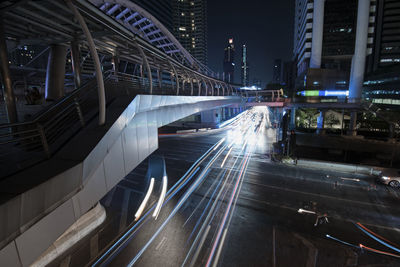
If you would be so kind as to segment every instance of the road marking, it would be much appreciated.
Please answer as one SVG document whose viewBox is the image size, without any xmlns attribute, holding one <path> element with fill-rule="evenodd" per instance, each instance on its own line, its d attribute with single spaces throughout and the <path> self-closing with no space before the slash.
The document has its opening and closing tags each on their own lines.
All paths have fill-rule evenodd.
<svg viewBox="0 0 400 267">
<path fill-rule="evenodd" d="M 155 249 L 156 251 L 160 249 L 165 242 L 166 242 L 167 238 L 164 236 L 160 242 L 156 247 Z"/>
<path fill-rule="evenodd" d="M 296 212 L 297 210 L 294 208 L 288 206 L 275 204 L 270 202 L 264 201 L 246 197 L 243 196 L 243 194 L 238 198 L 245 200 L 256 202 L 270 206 L 280 208 L 282 208 Z M 386 226 L 363 222 L 364 225 L 382 229 L 395 231 L 400 233 L 400 229 L 398 228 Z M 354 220 L 348 219 L 338 215 L 330 215 L 331 218 L 335 218 L 334 219 L 343 221 L 353 223 L 356 221 Z M 246 208 L 249 208 L 245 205 L 242 205 Z"/>
<path fill-rule="evenodd" d="M 279 190 L 289 192 L 301 194 L 305 195 L 309 195 L 314 197 L 323 198 L 328 198 L 346 202 L 354 203 L 362 205 L 378 207 L 387 208 L 393 209 L 393 207 L 381 204 L 377 204 L 366 202 L 354 200 L 340 198 L 332 196 L 307 192 L 300 191 L 292 189 L 284 188 L 277 186 L 268 185 L 264 184 L 261 184 L 249 181 L 249 179 L 248 179 L 243 182 L 247 183 L 252 184 Z"/>
<path fill-rule="evenodd" d="M 360 179 L 350 178 L 342 177 L 338 177 L 343 180 L 353 181 L 360 182 Z"/>
</svg>

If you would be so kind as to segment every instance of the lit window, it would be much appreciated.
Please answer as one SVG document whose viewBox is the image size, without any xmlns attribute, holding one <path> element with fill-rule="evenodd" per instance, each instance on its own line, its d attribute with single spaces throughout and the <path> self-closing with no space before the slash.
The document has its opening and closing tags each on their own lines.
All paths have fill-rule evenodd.
<svg viewBox="0 0 400 267">
<path fill-rule="evenodd" d="M 186 27 L 179 27 L 179 30 L 182 31 L 186 31 Z"/>
</svg>

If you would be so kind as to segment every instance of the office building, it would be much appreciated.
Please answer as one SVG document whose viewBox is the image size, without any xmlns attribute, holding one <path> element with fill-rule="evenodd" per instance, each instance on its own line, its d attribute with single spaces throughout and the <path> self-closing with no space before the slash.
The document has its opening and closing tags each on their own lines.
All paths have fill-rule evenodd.
<svg viewBox="0 0 400 267">
<path fill-rule="evenodd" d="M 163 24 L 170 32 L 173 32 L 172 8 L 172 2 L 170 1 L 148 0 L 133 0 L 131 1 L 135 3 L 147 11 Z"/>
<path fill-rule="evenodd" d="M 350 90 L 350 95 L 354 98 L 360 98 L 361 88 L 365 65 L 365 56 L 360 55 L 372 54 L 372 49 L 376 0 L 365 0 L 361 1 L 353 0 L 296 0 L 294 42 L 294 57 L 297 62 L 296 90 Z"/>
<path fill-rule="evenodd" d="M 172 0 L 172 4 L 173 32 L 175 36 L 185 49 L 191 53 L 195 58 L 205 65 L 207 65 L 207 0 Z"/>
<path fill-rule="evenodd" d="M 400 79 L 399 75 L 400 71 L 400 2 L 397 0 L 379 0 L 376 4 L 376 14 L 375 21 L 374 42 L 372 48 L 372 52 L 367 58 L 367 65 L 366 74 L 364 82 L 364 94 L 367 99 L 378 104 L 384 104 L 393 107 L 400 105 Z"/>
<path fill-rule="evenodd" d="M 244 45 L 242 47 L 242 51 L 241 70 L 241 82 L 242 86 L 249 86 L 249 66 L 247 52 L 247 47 L 248 46 Z"/>
<path fill-rule="evenodd" d="M 223 73 L 223 79 L 227 82 L 233 83 L 234 81 L 234 73 L 235 65 L 234 61 L 235 55 L 235 49 L 233 41 L 233 37 L 228 40 L 228 45 L 224 50 Z"/>
</svg>

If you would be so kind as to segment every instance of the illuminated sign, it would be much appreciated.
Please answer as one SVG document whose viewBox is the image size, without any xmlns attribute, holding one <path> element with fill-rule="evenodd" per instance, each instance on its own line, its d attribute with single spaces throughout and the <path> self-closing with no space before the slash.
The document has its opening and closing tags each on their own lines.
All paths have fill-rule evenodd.
<svg viewBox="0 0 400 267">
<path fill-rule="evenodd" d="M 308 97 L 313 96 L 320 96 L 324 97 L 333 96 L 347 96 L 349 95 L 349 91 L 347 90 L 307 90 L 305 91 L 301 91 L 297 93 L 299 95 Z"/>
</svg>

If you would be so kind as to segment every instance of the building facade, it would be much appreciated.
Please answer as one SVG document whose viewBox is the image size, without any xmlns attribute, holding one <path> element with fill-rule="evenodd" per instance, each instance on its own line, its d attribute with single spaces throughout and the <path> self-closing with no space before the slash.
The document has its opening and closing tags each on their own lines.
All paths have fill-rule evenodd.
<svg viewBox="0 0 400 267">
<path fill-rule="evenodd" d="M 372 47 L 374 39 L 374 24 L 376 5 L 376 0 L 367 0 L 360 2 L 356 0 L 296 0 L 294 42 L 294 57 L 297 63 L 297 76 L 295 86 L 296 90 L 349 90 L 351 78 L 352 67 L 357 67 L 357 74 L 364 72 L 359 70 L 363 64 L 363 59 L 359 56 L 354 56 L 358 53 L 364 54 L 359 48 L 365 46 L 366 51 L 365 54 L 370 55 L 372 52 Z M 357 33 L 360 41 L 365 36 L 361 33 L 366 29 L 367 33 L 365 44 L 361 45 L 356 44 Z M 366 22 L 366 27 L 362 27 L 361 22 Z M 352 66 L 352 61 L 353 57 L 357 59 Z M 360 25 L 356 26 L 359 19 Z M 369 8 L 366 12 L 362 10 Z"/>
<path fill-rule="evenodd" d="M 172 4 L 172 16 L 173 32 L 175 36 L 185 49 L 191 53 L 195 58 L 205 65 L 208 63 L 207 56 L 207 0 L 170 0 Z M 165 1 L 157 1 L 161 3 Z"/>
<path fill-rule="evenodd" d="M 247 47 L 246 45 L 242 45 L 242 51 L 241 70 L 241 84 L 246 87 L 249 86 L 249 66 L 247 52 Z"/>
<path fill-rule="evenodd" d="M 235 56 L 235 47 L 233 42 L 233 38 L 228 39 L 228 46 L 225 47 L 224 52 L 223 71 L 223 77 L 224 81 L 232 83 L 234 82 L 234 76 L 235 64 L 234 60 Z"/>
<path fill-rule="evenodd" d="M 376 10 L 374 40 L 372 48 L 372 52 L 367 58 L 367 66 L 364 84 L 364 94 L 367 99 L 375 103 L 394 106 L 400 106 L 400 79 L 399 75 L 400 71 L 400 2 L 397 0 L 379 0 L 376 4 Z"/>
<path fill-rule="evenodd" d="M 156 18 L 171 32 L 173 32 L 172 6 L 172 2 L 170 1 L 148 0 L 130 0 L 135 3 L 147 11 Z"/>
</svg>

